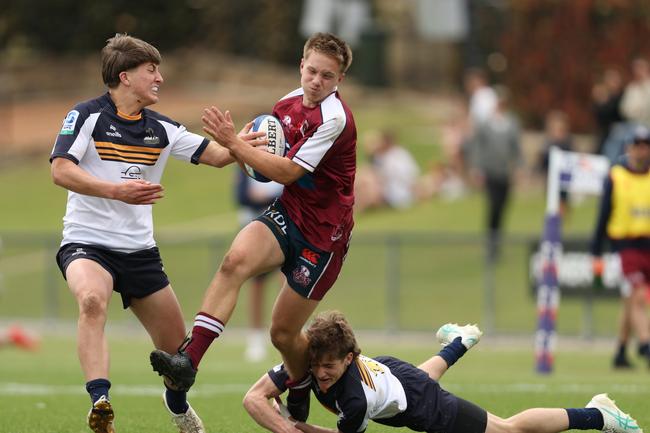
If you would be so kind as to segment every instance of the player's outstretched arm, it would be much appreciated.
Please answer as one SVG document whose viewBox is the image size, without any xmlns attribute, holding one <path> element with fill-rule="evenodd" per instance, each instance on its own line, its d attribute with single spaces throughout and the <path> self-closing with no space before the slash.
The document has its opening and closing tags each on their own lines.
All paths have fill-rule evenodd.
<svg viewBox="0 0 650 433">
<path fill-rule="evenodd" d="M 210 142 L 199 159 L 199 163 L 208 165 L 220 168 L 228 165 L 236 161 L 231 152 L 226 148 L 222 146 L 216 141 L 210 141 Z M 237 137 L 254 146 L 266 146 L 268 143 L 264 132 L 249 132 L 252 126 L 252 122 L 248 122 L 239 133 Z M 265 148 L 261 147 L 263 151 Z"/>
<path fill-rule="evenodd" d="M 163 189 L 162 185 L 153 183 L 143 180 L 133 180 L 117 183 L 110 182 L 102 180 L 91 175 L 85 171 L 72 161 L 68 159 L 59 157 L 53 160 L 51 166 L 51 173 L 53 182 L 57 185 L 77 193 L 92 196 L 122 201 L 128 204 L 140 205 L 153 204 L 158 200 L 163 197 Z"/>
<path fill-rule="evenodd" d="M 275 402 L 275 398 L 280 396 L 282 393 L 276 386 L 267 374 L 264 374 L 248 391 L 245 396 L 243 402 L 244 407 L 249 414 L 258 424 L 266 429 L 275 433 L 299 433 L 295 426 L 295 421 L 280 414 L 278 405 L 271 405 L 270 400 Z"/>
<path fill-rule="evenodd" d="M 305 174 L 307 170 L 289 159 L 280 156 L 258 151 L 251 143 L 234 134 L 234 125 L 229 111 L 222 112 L 215 106 L 205 110 L 202 119 L 204 125 L 203 130 L 231 152 L 232 156 L 239 161 L 247 164 L 266 177 L 284 185 L 288 185 L 294 182 Z"/>
</svg>

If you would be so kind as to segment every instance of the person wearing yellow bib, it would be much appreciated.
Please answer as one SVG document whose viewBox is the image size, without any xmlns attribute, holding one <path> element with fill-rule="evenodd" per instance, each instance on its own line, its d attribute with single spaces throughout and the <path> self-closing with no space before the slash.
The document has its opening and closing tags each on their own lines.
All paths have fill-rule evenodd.
<svg viewBox="0 0 650 433">
<path fill-rule="evenodd" d="M 633 366 L 628 359 L 626 353 L 626 346 L 632 332 L 635 333 L 638 344 L 638 352 L 650 365 L 650 320 L 647 314 L 647 304 L 650 298 L 650 129 L 640 126 L 635 129 L 632 141 L 628 145 L 624 156 L 621 161 L 610 168 L 609 176 L 605 180 L 598 219 L 591 246 L 591 253 L 594 258 L 594 269 L 602 269 L 601 257 L 604 241 L 608 240 L 613 251 L 619 253 L 623 276 L 621 291 L 623 302 L 618 335 L 618 347 L 613 363 L 614 368 L 629 368 Z"/>
</svg>

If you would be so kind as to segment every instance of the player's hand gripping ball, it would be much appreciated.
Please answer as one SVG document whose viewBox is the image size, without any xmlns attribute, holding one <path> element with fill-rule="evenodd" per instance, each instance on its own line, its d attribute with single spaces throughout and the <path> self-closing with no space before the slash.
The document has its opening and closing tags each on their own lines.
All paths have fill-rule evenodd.
<svg viewBox="0 0 650 433">
<path fill-rule="evenodd" d="M 250 132 L 256 132 L 260 131 L 266 133 L 268 139 L 267 152 L 280 156 L 284 156 L 286 152 L 286 142 L 280 120 L 271 115 L 264 114 L 255 118 Z M 271 181 L 248 165 L 243 164 L 247 174 L 254 179 L 261 182 L 267 182 Z"/>
</svg>

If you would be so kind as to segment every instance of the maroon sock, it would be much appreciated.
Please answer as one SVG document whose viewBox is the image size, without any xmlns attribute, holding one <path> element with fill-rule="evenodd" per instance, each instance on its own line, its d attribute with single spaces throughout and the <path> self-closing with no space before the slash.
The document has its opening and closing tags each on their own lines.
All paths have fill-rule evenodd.
<svg viewBox="0 0 650 433">
<path fill-rule="evenodd" d="M 184 350 L 189 356 L 192 362 L 193 367 L 197 369 L 200 362 L 205 353 L 214 339 L 218 338 L 226 326 L 220 320 L 204 312 L 200 312 L 196 315 L 192 333 L 191 340 Z"/>
</svg>

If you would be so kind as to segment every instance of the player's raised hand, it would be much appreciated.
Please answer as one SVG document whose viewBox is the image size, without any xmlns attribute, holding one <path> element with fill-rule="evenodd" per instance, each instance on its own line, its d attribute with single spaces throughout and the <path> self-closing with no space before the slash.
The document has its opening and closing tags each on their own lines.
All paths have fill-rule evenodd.
<svg viewBox="0 0 650 433">
<path fill-rule="evenodd" d="M 141 179 L 136 180 L 131 180 L 123 182 L 117 185 L 115 189 L 114 199 L 122 201 L 128 204 L 141 205 L 155 204 L 157 200 L 162 199 L 164 189 L 162 185 L 156 183 L 152 183 Z"/>
<path fill-rule="evenodd" d="M 235 127 L 229 111 L 223 113 L 215 106 L 204 109 L 204 115 L 201 117 L 204 124 L 203 130 L 215 139 L 220 144 L 225 147 L 230 148 L 233 142 L 236 140 Z"/>
</svg>

